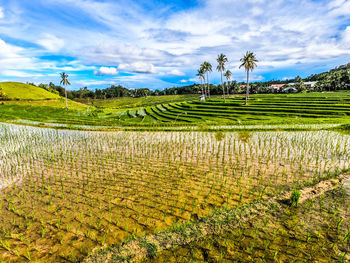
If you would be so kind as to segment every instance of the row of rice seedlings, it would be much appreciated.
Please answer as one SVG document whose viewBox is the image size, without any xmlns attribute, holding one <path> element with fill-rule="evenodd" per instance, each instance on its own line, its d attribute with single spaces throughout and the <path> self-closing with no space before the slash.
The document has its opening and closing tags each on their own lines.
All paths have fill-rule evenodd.
<svg viewBox="0 0 350 263">
<path fill-rule="evenodd" d="M 266 198 L 280 191 L 331 172 L 335 167 L 346 168 L 349 163 L 349 153 L 347 149 L 349 138 L 338 136 L 330 132 L 299 133 L 256 133 L 242 141 L 242 136 L 236 133 L 227 133 L 220 142 L 210 133 L 187 132 L 181 133 L 102 133 L 42 130 L 28 127 L 4 126 L 7 134 L 0 140 L 7 141 L 17 149 L 1 168 L 8 172 L 8 163 L 17 163 L 22 172 L 22 182 L 6 189 L 2 207 L 7 207 L 6 215 L 19 217 L 21 226 L 15 221 L 1 223 L 6 231 L 17 231 L 23 236 L 36 236 L 34 248 L 31 254 L 36 260 L 61 257 L 62 248 L 67 248 L 71 257 L 81 258 L 96 246 L 117 244 L 123 240 L 165 229 L 175 222 L 199 218 L 222 206 L 228 207 L 260 198 Z M 48 253 L 39 253 L 40 246 L 45 243 L 57 249 Z M 11 245 L 17 241 L 5 235 L 4 239 Z M 8 258 L 17 258 L 11 253 L 3 257 Z M 19 176 L 12 171 L 14 177 Z M 26 225 L 33 225 L 27 229 Z"/>
</svg>

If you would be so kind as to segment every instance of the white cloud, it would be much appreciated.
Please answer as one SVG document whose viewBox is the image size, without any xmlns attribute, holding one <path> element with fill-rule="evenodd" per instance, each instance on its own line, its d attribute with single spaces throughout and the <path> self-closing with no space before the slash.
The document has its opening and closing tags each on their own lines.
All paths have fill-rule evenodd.
<svg viewBox="0 0 350 263">
<path fill-rule="evenodd" d="M 127 64 L 129 63 L 120 63 L 118 69 L 120 70 L 129 71 L 139 73 L 155 73 L 157 72 L 153 64 L 145 62 L 134 62 L 134 63 Z"/>
<path fill-rule="evenodd" d="M 250 81 L 259 81 L 264 80 L 264 77 L 260 75 L 251 75 L 250 77 Z"/>
<path fill-rule="evenodd" d="M 45 48 L 50 51 L 57 51 L 64 47 L 65 43 L 66 42 L 62 39 L 58 38 L 54 35 L 50 34 L 44 34 L 42 38 L 37 41 L 37 43 Z"/>
<path fill-rule="evenodd" d="M 96 75 L 117 75 L 118 73 L 117 69 L 113 67 L 101 67 L 93 73 Z"/>
<path fill-rule="evenodd" d="M 35 69 L 35 67 L 38 63 L 39 62 L 35 59 L 24 54 L 22 54 L 26 51 L 23 48 L 12 45 L 11 45 L 0 39 L 0 70 L 11 70 L 22 69 L 20 70 L 29 69 Z"/>
<path fill-rule="evenodd" d="M 344 15 L 350 15 L 350 1 L 342 0 L 337 0 L 330 2 L 329 5 L 328 5 L 331 10 L 330 13 L 330 15 L 337 16 Z"/>
<path fill-rule="evenodd" d="M 166 73 L 167 75 L 176 76 L 185 76 L 185 73 L 177 69 L 173 69 L 175 70 L 172 70 Z"/>
<path fill-rule="evenodd" d="M 187 80 L 183 79 L 179 81 L 182 83 L 184 83 L 189 82 Z"/>
<path fill-rule="evenodd" d="M 13 70 L 4 70 L 1 72 L 3 76 L 7 76 L 23 78 L 34 77 L 41 77 L 45 75 L 41 74 L 33 73 L 28 73 L 23 71 Z"/>
<path fill-rule="evenodd" d="M 350 47 L 350 26 L 347 26 L 343 33 L 343 43 L 348 47 Z"/>
<path fill-rule="evenodd" d="M 2 7 L 0 7 L 0 19 L 4 18 L 4 12 Z"/>
</svg>

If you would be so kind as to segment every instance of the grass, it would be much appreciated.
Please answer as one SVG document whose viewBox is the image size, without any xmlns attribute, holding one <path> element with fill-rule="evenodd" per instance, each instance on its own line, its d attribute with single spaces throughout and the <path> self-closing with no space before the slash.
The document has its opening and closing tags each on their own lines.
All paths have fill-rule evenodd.
<svg viewBox="0 0 350 263">
<path fill-rule="evenodd" d="M 17 82 L 2 82 L 0 83 L 0 87 L 4 92 L 8 99 L 13 100 L 39 100 L 56 99 L 60 99 L 59 95 L 49 92 L 41 88 L 31 85 L 21 83 Z"/>
<path fill-rule="evenodd" d="M 66 107 L 66 103 L 64 98 L 60 98 L 56 99 L 52 99 L 46 100 L 48 99 L 38 100 L 10 100 L 0 101 L 0 104 L 7 105 L 24 105 L 38 107 L 36 106 L 45 107 L 60 108 L 64 108 Z M 68 109 L 73 110 L 83 111 L 88 109 L 90 108 L 91 110 L 95 108 L 81 103 L 80 103 L 70 100 L 68 100 Z"/>
</svg>

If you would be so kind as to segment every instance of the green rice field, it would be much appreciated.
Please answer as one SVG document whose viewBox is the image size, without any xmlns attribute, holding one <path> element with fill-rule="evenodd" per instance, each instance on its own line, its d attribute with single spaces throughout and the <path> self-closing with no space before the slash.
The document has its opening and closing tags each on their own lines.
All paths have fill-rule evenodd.
<svg viewBox="0 0 350 263">
<path fill-rule="evenodd" d="M 235 209 L 257 201 L 264 202 L 277 195 L 329 178 L 349 169 L 350 159 L 350 136 L 330 131 L 286 132 L 184 132 L 116 132 L 112 133 L 57 130 L 5 124 L 1 124 L 0 143 L 1 147 L 0 158 L 1 183 L 0 208 L 0 259 L 4 262 L 78 262 L 93 253 L 98 249 L 116 246 L 172 228 L 179 224 L 198 221 L 221 209 Z M 215 251 L 213 257 L 227 252 L 221 250 Z M 344 226 L 348 226 L 348 217 L 342 217 Z M 279 256 L 288 258 L 282 247 Z M 284 234 L 282 225 L 276 235 Z M 238 258 L 245 259 L 246 255 L 237 254 Z M 238 239 L 232 237 L 233 243 Z"/>
</svg>

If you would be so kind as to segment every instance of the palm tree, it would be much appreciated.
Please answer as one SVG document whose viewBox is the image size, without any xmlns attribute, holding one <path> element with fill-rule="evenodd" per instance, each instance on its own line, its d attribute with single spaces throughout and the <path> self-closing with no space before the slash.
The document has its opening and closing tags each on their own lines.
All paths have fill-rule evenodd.
<svg viewBox="0 0 350 263">
<path fill-rule="evenodd" d="M 207 87 L 208 97 L 210 98 L 209 80 L 209 72 L 212 72 L 212 65 L 208 62 L 206 61 L 202 63 L 201 68 L 203 68 L 203 72 L 206 73 L 207 77 Z"/>
<path fill-rule="evenodd" d="M 205 94 L 203 88 L 203 81 L 205 81 L 205 77 L 204 72 L 202 66 L 197 72 L 196 76 L 200 79 L 201 85 L 201 91 L 203 96 L 205 97 Z"/>
<path fill-rule="evenodd" d="M 206 79 L 205 76 L 205 66 L 203 62 L 200 66 L 200 69 L 199 69 L 203 75 L 204 78 L 203 79 L 204 84 Z M 206 98 L 208 94 L 207 91 L 206 87 L 204 85 L 204 94 Z"/>
<path fill-rule="evenodd" d="M 229 82 L 229 81 L 231 78 L 232 74 L 230 70 L 226 70 L 225 74 L 224 72 L 225 79 L 226 77 L 227 82 Z M 229 97 L 229 83 L 228 83 L 227 88 L 227 94 Z"/>
<path fill-rule="evenodd" d="M 247 105 L 247 102 L 249 94 L 249 72 L 254 70 L 253 69 L 257 66 L 256 63 L 257 62 L 258 62 L 254 53 L 249 51 L 247 51 L 243 58 L 240 59 L 240 60 L 242 64 L 238 67 L 240 68 L 244 66 L 245 69 L 247 73 L 247 83 L 246 92 L 245 105 Z"/>
<path fill-rule="evenodd" d="M 226 56 L 227 55 L 225 55 L 221 53 L 222 54 L 218 55 L 217 60 L 218 64 L 217 69 L 221 74 L 221 83 L 223 91 L 224 102 L 226 102 L 225 95 L 225 91 L 223 83 L 223 72 L 225 69 L 225 64 L 228 60 Z"/>
<path fill-rule="evenodd" d="M 64 72 L 62 73 L 60 73 L 61 79 L 60 84 L 61 84 L 65 87 L 66 85 L 70 85 L 70 82 L 68 80 L 68 75 Z M 68 109 L 67 93 L 66 88 L 64 88 L 65 92 L 66 104 L 66 109 Z"/>
</svg>

